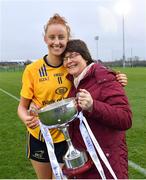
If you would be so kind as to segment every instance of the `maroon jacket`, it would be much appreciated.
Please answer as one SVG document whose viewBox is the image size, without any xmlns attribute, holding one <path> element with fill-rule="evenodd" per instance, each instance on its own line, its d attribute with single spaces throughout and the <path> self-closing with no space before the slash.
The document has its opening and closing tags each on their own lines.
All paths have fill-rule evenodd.
<svg viewBox="0 0 146 180">
<path fill-rule="evenodd" d="M 77 89 L 73 86 L 70 92 L 70 97 L 75 97 L 77 92 L 80 88 L 85 89 L 91 93 L 93 100 L 93 108 L 92 112 L 82 111 L 87 120 L 90 127 L 101 147 L 109 161 L 112 168 L 116 175 L 120 179 L 128 179 L 128 157 L 126 141 L 125 136 L 125 131 L 132 126 L 132 114 L 128 102 L 128 100 L 122 87 L 119 82 L 116 81 L 115 74 L 110 70 L 106 68 L 100 64 L 94 64 L 85 76 L 81 81 Z M 77 149 L 86 149 L 84 142 L 80 133 L 79 126 L 79 120 L 75 120 L 70 123 L 69 130 L 72 141 L 74 145 Z M 91 169 L 81 175 L 76 177 L 82 179 L 95 179 L 101 178 L 97 170 L 93 164 Z M 113 178 L 103 163 L 102 164 L 107 179 Z M 72 79 L 71 75 L 67 76 L 70 80 Z"/>
</svg>

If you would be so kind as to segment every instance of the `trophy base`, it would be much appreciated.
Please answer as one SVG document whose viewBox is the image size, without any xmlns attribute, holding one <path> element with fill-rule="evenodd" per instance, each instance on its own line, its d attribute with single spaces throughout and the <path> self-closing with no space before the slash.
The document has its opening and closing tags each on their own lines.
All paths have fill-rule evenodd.
<svg viewBox="0 0 146 180">
<path fill-rule="evenodd" d="M 88 160 L 87 155 L 84 151 L 81 152 L 76 149 L 73 149 L 71 152 L 69 149 L 63 158 L 64 162 L 66 167 L 70 169 L 75 169 L 83 166 L 87 161 Z"/>
<path fill-rule="evenodd" d="M 72 168 L 67 168 L 66 169 L 65 164 L 62 169 L 64 174 L 69 178 L 71 178 L 76 177 L 76 176 L 81 174 L 87 171 L 92 167 L 93 163 L 94 162 L 90 159 L 82 166 L 74 169 Z"/>
</svg>

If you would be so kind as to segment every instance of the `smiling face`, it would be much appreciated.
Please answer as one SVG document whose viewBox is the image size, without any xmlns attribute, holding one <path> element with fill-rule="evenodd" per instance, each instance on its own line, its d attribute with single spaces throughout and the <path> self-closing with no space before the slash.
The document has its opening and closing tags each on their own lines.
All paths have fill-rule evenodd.
<svg viewBox="0 0 146 180">
<path fill-rule="evenodd" d="M 59 56 L 63 53 L 66 47 L 66 45 L 68 41 L 69 36 L 67 31 L 66 26 L 65 26 L 61 24 L 52 24 L 50 25 L 49 25 L 45 34 L 44 39 L 48 47 L 50 54 L 54 55 Z"/>
<path fill-rule="evenodd" d="M 78 53 L 76 52 L 67 52 L 64 57 L 63 60 L 64 67 L 66 67 L 69 73 L 70 74 L 74 76 L 75 77 L 76 77 L 81 74 L 84 69 L 86 68 L 87 64 L 86 60 Z"/>
</svg>

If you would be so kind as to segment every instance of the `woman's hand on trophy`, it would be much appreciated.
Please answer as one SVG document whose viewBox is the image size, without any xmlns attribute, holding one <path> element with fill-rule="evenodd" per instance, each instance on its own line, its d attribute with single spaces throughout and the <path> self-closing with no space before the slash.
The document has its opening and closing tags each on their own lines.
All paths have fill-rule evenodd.
<svg viewBox="0 0 146 180">
<path fill-rule="evenodd" d="M 34 111 L 35 107 L 37 109 L 38 107 L 34 104 L 35 103 L 31 104 L 31 100 L 29 99 L 27 99 L 23 97 L 22 98 L 21 96 L 20 101 L 18 108 L 18 112 L 17 110 L 18 115 L 23 122 L 26 126 L 33 129 L 37 127 L 38 126 L 39 126 L 38 112 L 37 114 L 36 112 L 38 111 Z"/>
<path fill-rule="evenodd" d="M 39 109 L 41 108 L 38 106 L 33 102 L 31 102 L 29 108 L 28 112 L 29 116 L 26 121 L 27 128 L 28 127 L 34 129 L 35 128 L 39 125 L 38 110 Z"/>
<path fill-rule="evenodd" d="M 93 99 L 91 95 L 88 91 L 84 89 L 80 89 L 80 90 L 77 94 L 77 101 L 78 105 L 83 109 L 81 110 L 86 110 L 90 112 L 92 111 L 93 105 Z"/>
<path fill-rule="evenodd" d="M 39 120 L 37 116 L 28 115 L 25 119 L 24 123 L 25 123 L 26 126 L 32 129 L 37 128 L 35 127 L 39 126 Z"/>
<path fill-rule="evenodd" d="M 116 71 L 116 77 L 117 81 L 121 83 L 121 85 L 125 87 L 128 83 L 128 79 L 126 75 L 127 74 L 122 73 L 121 74 L 119 70 L 117 73 Z"/>
</svg>

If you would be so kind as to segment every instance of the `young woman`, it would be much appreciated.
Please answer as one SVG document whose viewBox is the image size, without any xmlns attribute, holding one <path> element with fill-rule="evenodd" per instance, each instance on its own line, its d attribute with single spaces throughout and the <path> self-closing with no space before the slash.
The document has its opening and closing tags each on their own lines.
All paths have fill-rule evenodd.
<svg viewBox="0 0 146 180">
<path fill-rule="evenodd" d="M 60 16 L 56 14 L 50 19 L 45 27 L 45 31 L 44 40 L 48 47 L 48 54 L 27 66 L 24 72 L 22 81 L 21 98 L 20 103 L 18 107 L 18 114 L 20 118 L 26 126 L 28 130 L 28 157 L 31 161 L 32 164 L 39 179 L 48 179 L 52 178 L 52 172 L 46 147 L 46 145 L 42 137 L 36 116 L 30 115 L 28 114 L 28 110 L 31 102 L 33 102 L 36 106 L 40 108 L 48 104 L 62 99 L 67 98 L 71 85 L 70 81 L 66 79 L 67 72 L 65 68 L 63 67 L 62 62 L 61 55 L 65 49 L 70 36 L 70 29 L 66 22 L 64 18 Z M 66 142 L 62 133 L 56 129 L 52 129 L 50 132 L 52 136 L 55 147 L 55 151 L 58 162 L 62 165 L 63 161 L 62 158 L 65 153 L 67 149 Z"/>
<path fill-rule="evenodd" d="M 27 155 L 30 160 L 39 179 L 48 179 L 52 178 L 52 172 L 47 151 L 46 145 L 42 136 L 39 125 L 38 119 L 32 114 L 28 114 L 28 110 L 32 101 L 36 108 L 40 108 L 46 105 L 62 99 L 67 98 L 69 91 L 71 87 L 71 83 L 67 78 L 66 80 L 67 71 L 63 65 L 61 55 L 65 49 L 70 36 L 70 29 L 65 19 L 57 14 L 56 14 L 50 18 L 44 29 L 45 33 L 44 36 L 44 40 L 47 45 L 48 49 L 48 54 L 29 65 L 25 69 L 22 80 L 21 99 L 18 108 L 18 114 L 20 118 L 26 126 L 28 130 L 28 144 Z M 50 132 L 52 136 L 55 147 L 55 151 L 57 159 L 61 166 L 63 162 L 62 158 L 65 153 L 67 149 L 67 146 L 62 133 L 56 129 L 52 129 Z M 128 82 L 124 74 L 120 74 L 119 79 L 123 85 Z"/>
<path fill-rule="evenodd" d="M 92 59 L 88 49 L 86 45 L 83 41 L 79 40 L 72 40 L 68 42 L 65 52 L 63 54 L 63 61 L 64 67 L 66 67 L 69 73 L 66 77 L 74 83 L 70 91 L 69 97 L 77 97 L 77 103 L 79 107 L 79 111 L 82 111 L 95 137 L 98 141 L 101 147 L 109 161 L 112 168 L 116 175 L 118 179 L 128 179 L 128 159 L 125 132 L 128 129 L 132 126 L 132 115 L 128 101 L 122 86 L 117 81 L 115 77 L 115 73 L 105 67 L 99 63 L 95 63 Z M 69 130 L 73 144 L 78 149 L 86 149 L 86 147 L 80 132 L 79 127 L 79 120 L 75 120 L 70 123 Z M 77 179 L 99 179 L 101 178 L 94 164 L 89 170 L 79 175 L 75 175 Z M 104 164 L 102 163 L 106 178 L 111 179 L 113 178 Z"/>
</svg>

